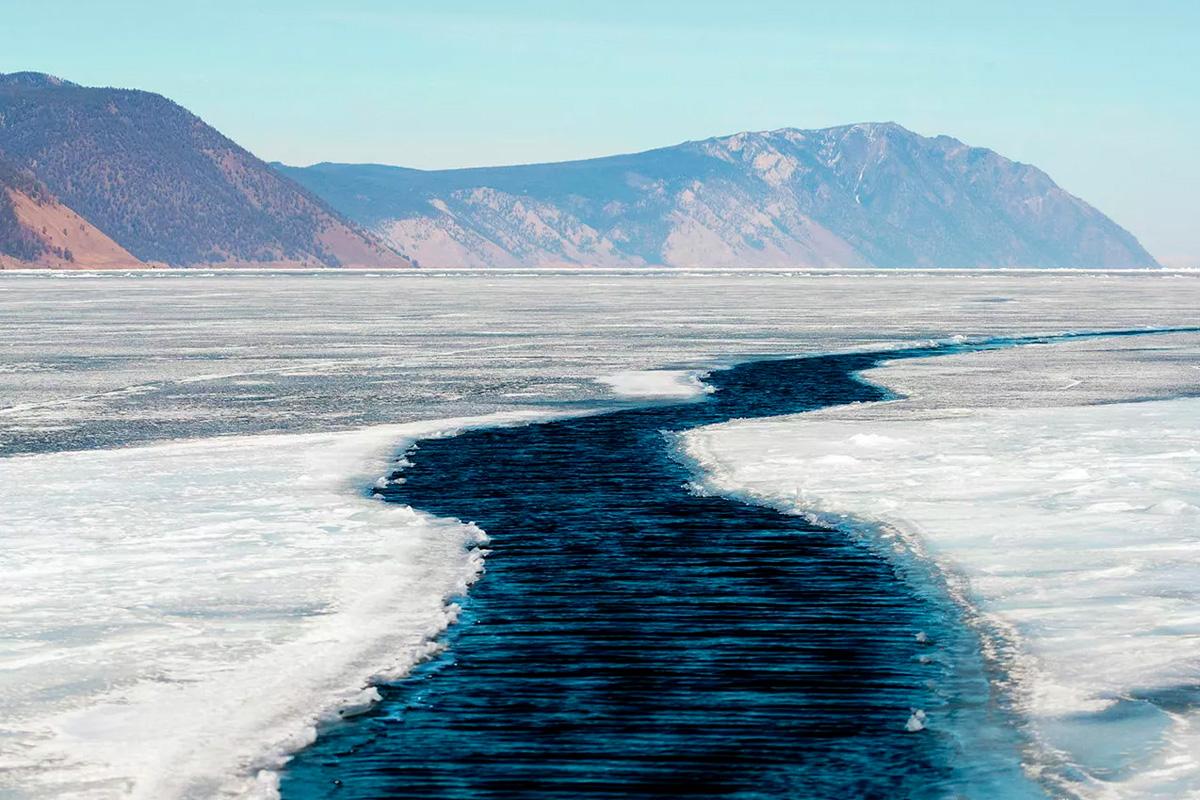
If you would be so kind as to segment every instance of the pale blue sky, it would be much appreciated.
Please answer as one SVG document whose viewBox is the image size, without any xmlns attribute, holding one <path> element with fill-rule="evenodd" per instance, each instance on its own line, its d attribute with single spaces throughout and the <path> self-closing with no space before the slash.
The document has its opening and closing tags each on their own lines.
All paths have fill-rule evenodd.
<svg viewBox="0 0 1200 800">
<path fill-rule="evenodd" d="M 369 161 L 430 168 L 564 159 L 630 151 L 742 130 L 819 126 L 891 119 L 924 134 L 946 133 L 1044 168 L 1060 183 L 1131 229 L 1164 262 L 1200 265 L 1200 146 L 1200 1 L 973 2 L 742 0 L 670 0 L 383 2 L 107 0 L 103 2 L 0 0 L 4 31 L 0 71 L 40 70 L 87 84 L 144 87 L 175 99 L 263 158 L 301 164 L 317 161 Z"/>
</svg>

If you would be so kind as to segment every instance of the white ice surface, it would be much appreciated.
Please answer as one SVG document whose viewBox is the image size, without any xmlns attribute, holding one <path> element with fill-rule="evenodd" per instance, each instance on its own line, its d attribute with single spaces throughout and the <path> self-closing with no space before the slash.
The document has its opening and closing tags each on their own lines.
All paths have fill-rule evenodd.
<svg viewBox="0 0 1200 800">
<path fill-rule="evenodd" d="M 633 399 L 685 399 L 700 396 L 713 390 L 707 386 L 696 371 L 688 370 L 635 370 L 620 372 L 600 378 L 599 382 L 610 387 L 618 396 Z"/>
<path fill-rule="evenodd" d="M 703 466 L 713 489 L 833 521 L 849 518 L 874 522 L 937 561 L 1001 646 L 994 654 L 1036 743 L 1029 767 L 1049 766 L 1061 793 L 1098 797 L 1199 797 L 1200 785 L 1200 398 L 1149 402 L 1048 408 L 904 409 L 904 402 L 868 406 L 767 420 L 745 420 L 699 430 L 684 436 L 685 449 Z"/>
<path fill-rule="evenodd" d="M 0 459 L 0 506 L 4 513 L 0 595 L 0 797 L 145 798 L 269 797 L 275 794 L 276 772 L 288 754 L 312 739 L 317 721 L 366 705 L 376 696 L 371 680 L 400 674 L 431 649 L 430 641 L 454 616 L 447 599 L 463 592 L 481 568 L 482 531 L 371 498 L 366 492 L 409 441 L 472 426 L 516 423 L 532 417 L 526 412 L 328 433 L 244 436 L 108 450 L 43 454 Z"/>
</svg>

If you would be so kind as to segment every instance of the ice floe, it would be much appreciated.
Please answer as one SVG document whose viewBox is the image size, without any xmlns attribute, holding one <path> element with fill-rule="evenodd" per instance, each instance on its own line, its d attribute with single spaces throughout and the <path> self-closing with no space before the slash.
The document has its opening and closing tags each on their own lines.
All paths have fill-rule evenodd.
<svg viewBox="0 0 1200 800">
<path fill-rule="evenodd" d="M 621 397 L 635 399 L 683 399 L 700 396 L 713 390 L 707 386 L 696 371 L 680 370 L 641 370 L 620 372 L 599 378 L 599 382 L 611 387 L 614 393 Z"/>
</svg>

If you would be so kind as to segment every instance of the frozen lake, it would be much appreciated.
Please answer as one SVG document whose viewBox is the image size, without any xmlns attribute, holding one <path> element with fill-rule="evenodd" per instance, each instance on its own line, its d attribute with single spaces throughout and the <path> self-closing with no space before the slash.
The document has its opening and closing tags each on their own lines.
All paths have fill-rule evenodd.
<svg viewBox="0 0 1200 800">
<path fill-rule="evenodd" d="M 756 357 L 886 349 L 930 341 L 1079 331 L 1193 326 L 1200 303 L 1200 275 L 1183 273 L 525 274 L 218 273 L 0 275 L 0 545 L 0 790 L 18 797 L 201 797 L 275 794 L 278 767 L 311 738 L 318 720 L 372 701 L 371 680 L 403 675 L 456 613 L 444 601 L 464 591 L 481 569 L 480 529 L 370 499 L 368 491 L 408 441 L 468 427 L 587 412 L 703 392 L 693 375 Z M 1146 337 L 980 355 L 975 371 L 954 370 L 956 405 L 1025 408 L 1195 395 L 1195 344 L 1180 337 Z M 989 422 L 957 432 L 966 448 L 986 436 Z M 1075 454 L 1064 446 L 1052 462 L 1065 474 Z M 1090 417 L 1041 422 L 1074 430 Z M 1053 745 L 1062 750 L 1078 739 L 1067 731 Z M 752 463 L 753 448 L 742 447 L 737 458 Z M 1013 436 L 1014 453 L 1030 444 Z"/>
<path fill-rule="evenodd" d="M 795 275 L 708 273 L 477 274 L 166 272 L 132 275 L 68 273 L 0 274 L 0 453 L 124 446 L 133 442 L 268 431 L 309 431 L 480 414 L 547 403 L 589 403 L 614 397 L 614 388 L 595 379 L 652 366 L 699 368 L 760 355 L 793 355 L 952 337 L 1045 333 L 1084 328 L 1172 327 L 1196 323 L 1200 273 L 819 273 Z"/>
</svg>

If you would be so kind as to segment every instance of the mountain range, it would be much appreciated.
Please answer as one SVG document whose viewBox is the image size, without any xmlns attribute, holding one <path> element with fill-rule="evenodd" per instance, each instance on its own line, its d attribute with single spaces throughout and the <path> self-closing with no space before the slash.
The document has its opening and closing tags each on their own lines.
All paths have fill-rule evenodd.
<svg viewBox="0 0 1200 800">
<path fill-rule="evenodd" d="M 924 137 L 893 123 L 867 123 L 816 130 L 789 129 L 734 134 L 633 154 L 559 163 L 433 171 L 378 165 L 320 163 L 307 168 L 265 163 L 185 109 L 160 95 L 135 90 L 85 87 L 41 73 L 0 74 L 0 267 L 259 266 L 475 267 L 552 266 L 893 267 L 1145 267 L 1157 265 L 1132 235 L 1035 168 L 946 136 Z"/>
<path fill-rule="evenodd" d="M 600 265 L 898 267 L 1148 267 L 1156 263 L 1133 236 L 1091 206 L 1060 188 L 1043 171 L 945 136 L 923 137 L 894 123 L 867 123 L 816 130 L 786 129 L 713 138 L 635 154 L 561 163 L 426 172 L 389 166 L 321 163 L 307 168 L 275 166 L 424 266 Z"/>
</svg>

